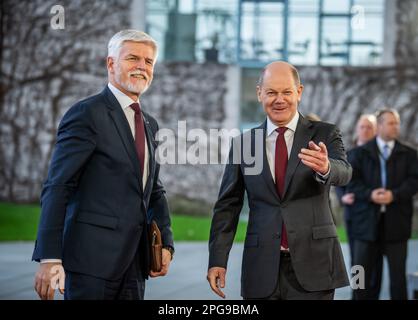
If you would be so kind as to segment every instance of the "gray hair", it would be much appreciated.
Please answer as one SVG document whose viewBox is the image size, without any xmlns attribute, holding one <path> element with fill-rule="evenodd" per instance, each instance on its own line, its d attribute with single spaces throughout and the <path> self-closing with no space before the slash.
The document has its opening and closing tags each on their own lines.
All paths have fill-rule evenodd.
<svg viewBox="0 0 418 320">
<path fill-rule="evenodd" d="M 359 121 L 364 119 L 369 121 L 373 126 L 376 126 L 377 122 L 376 116 L 373 114 L 363 114 L 359 117 L 358 121 L 359 123 Z"/>
<path fill-rule="evenodd" d="M 125 41 L 130 41 L 142 43 L 146 44 L 153 48 L 154 52 L 154 57 L 156 61 L 158 53 L 158 47 L 156 42 L 151 36 L 144 32 L 138 30 L 130 29 L 120 31 L 113 36 L 109 41 L 108 46 L 108 57 L 118 57 L 120 50 L 122 46 Z"/>
</svg>

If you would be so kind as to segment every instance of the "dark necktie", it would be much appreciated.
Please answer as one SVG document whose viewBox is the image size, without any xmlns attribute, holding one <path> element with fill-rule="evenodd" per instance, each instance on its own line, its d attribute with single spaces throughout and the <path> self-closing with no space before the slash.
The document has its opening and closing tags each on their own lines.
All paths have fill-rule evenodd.
<svg viewBox="0 0 418 320">
<path fill-rule="evenodd" d="M 284 191 L 286 170 L 288 161 L 288 155 L 286 143 L 284 137 L 285 130 L 289 129 L 285 127 L 281 127 L 276 129 L 278 135 L 276 140 L 275 153 L 275 175 L 276 189 L 281 199 Z M 282 227 L 281 246 L 286 249 L 288 248 L 288 243 L 287 234 L 284 222 L 283 220 Z"/>
<path fill-rule="evenodd" d="M 145 149 L 145 136 L 144 123 L 139 103 L 133 103 L 129 106 L 135 111 L 135 141 L 136 149 L 140 164 L 141 175 L 143 175 L 144 171 Z"/>
</svg>

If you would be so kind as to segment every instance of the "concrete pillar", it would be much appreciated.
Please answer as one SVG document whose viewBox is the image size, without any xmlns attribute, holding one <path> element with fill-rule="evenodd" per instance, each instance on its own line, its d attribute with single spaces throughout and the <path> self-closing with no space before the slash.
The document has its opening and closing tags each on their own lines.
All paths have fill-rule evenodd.
<svg viewBox="0 0 418 320">
<path fill-rule="evenodd" d="M 227 76 L 226 83 L 227 91 L 225 97 L 225 111 L 226 117 L 224 121 L 224 125 L 226 129 L 239 128 L 240 124 L 240 109 L 241 75 L 241 68 L 235 65 L 231 65 L 227 67 L 227 71 L 226 76 Z"/>
<path fill-rule="evenodd" d="M 396 16 L 397 2 L 399 0 L 385 0 L 384 17 L 384 37 L 382 61 L 382 65 L 388 66 L 392 66 L 396 64 L 395 53 L 395 47 L 397 38 L 397 34 L 398 30 L 395 17 Z"/>
<path fill-rule="evenodd" d="M 146 31 L 146 0 L 132 0 L 131 4 L 131 8 L 130 12 L 131 16 L 131 26 L 134 30 L 135 29 L 143 31 Z"/>
</svg>

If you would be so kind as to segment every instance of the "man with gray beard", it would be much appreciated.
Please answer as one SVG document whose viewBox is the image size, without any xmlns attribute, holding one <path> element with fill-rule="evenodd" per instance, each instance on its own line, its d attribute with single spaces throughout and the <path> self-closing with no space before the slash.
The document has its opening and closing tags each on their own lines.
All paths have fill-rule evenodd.
<svg viewBox="0 0 418 320">
<path fill-rule="evenodd" d="M 35 290 L 42 299 L 53 299 L 57 283 L 65 299 L 111 299 L 136 300 L 143 299 L 146 278 L 166 275 L 174 252 L 170 218 L 164 188 L 159 179 L 159 164 L 153 159 L 157 144 L 154 137 L 159 128 L 156 120 L 142 110 L 139 99 L 152 82 L 154 66 L 157 58 L 157 43 L 148 35 L 138 30 L 123 30 L 114 35 L 109 41 L 107 63 L 109 83 L 101 93 L 78 102 L 67 111 L 58 128 L 57 141 L 41 196 L 41 214 L 37 238 L 32 259 L 41 263 L 35 278 Z M 150 221 L 155 220 L 161 230 L 163 245 L 161 272 L 150 271 L 148 230 Z"/>
</svg>

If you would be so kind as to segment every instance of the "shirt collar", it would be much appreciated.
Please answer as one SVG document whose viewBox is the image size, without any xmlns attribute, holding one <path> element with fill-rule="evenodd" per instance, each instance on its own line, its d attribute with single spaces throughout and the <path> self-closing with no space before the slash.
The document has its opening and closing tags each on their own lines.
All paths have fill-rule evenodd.
<svg viewBox="0 0 418 320">
<path fill-rule="evenodd" d="M 299 112 L 296 112 L 294 116 L 290 122 L 286 125 L 286 127 L 294 132 L 296 131 L 297 123 L 298 125 L 299 116 Z M 279 127 L 273 123 L 267 115 L 267 136 L 269 136 Z"/>
<path fill-rule="evenodd" d="M 378 136 L 377 135 L 376 140 L 379 150 L 383 151 L 385 145 L 388 145 L 390 150 L 393 150 L 395 144 L 395 140 L 388 141 L 385 141 Z"/>
<path fill-rule="evenodd" d="M 114 95 L 122 108 L 123 109 L 125 109 L 129 107 L 132 103 L 137 102 L 139 103 L 139 100 L 135 101 L 128 96 L 113 85 L 109 82 L 108 85 L 108 87 Z"/>
</svg>

